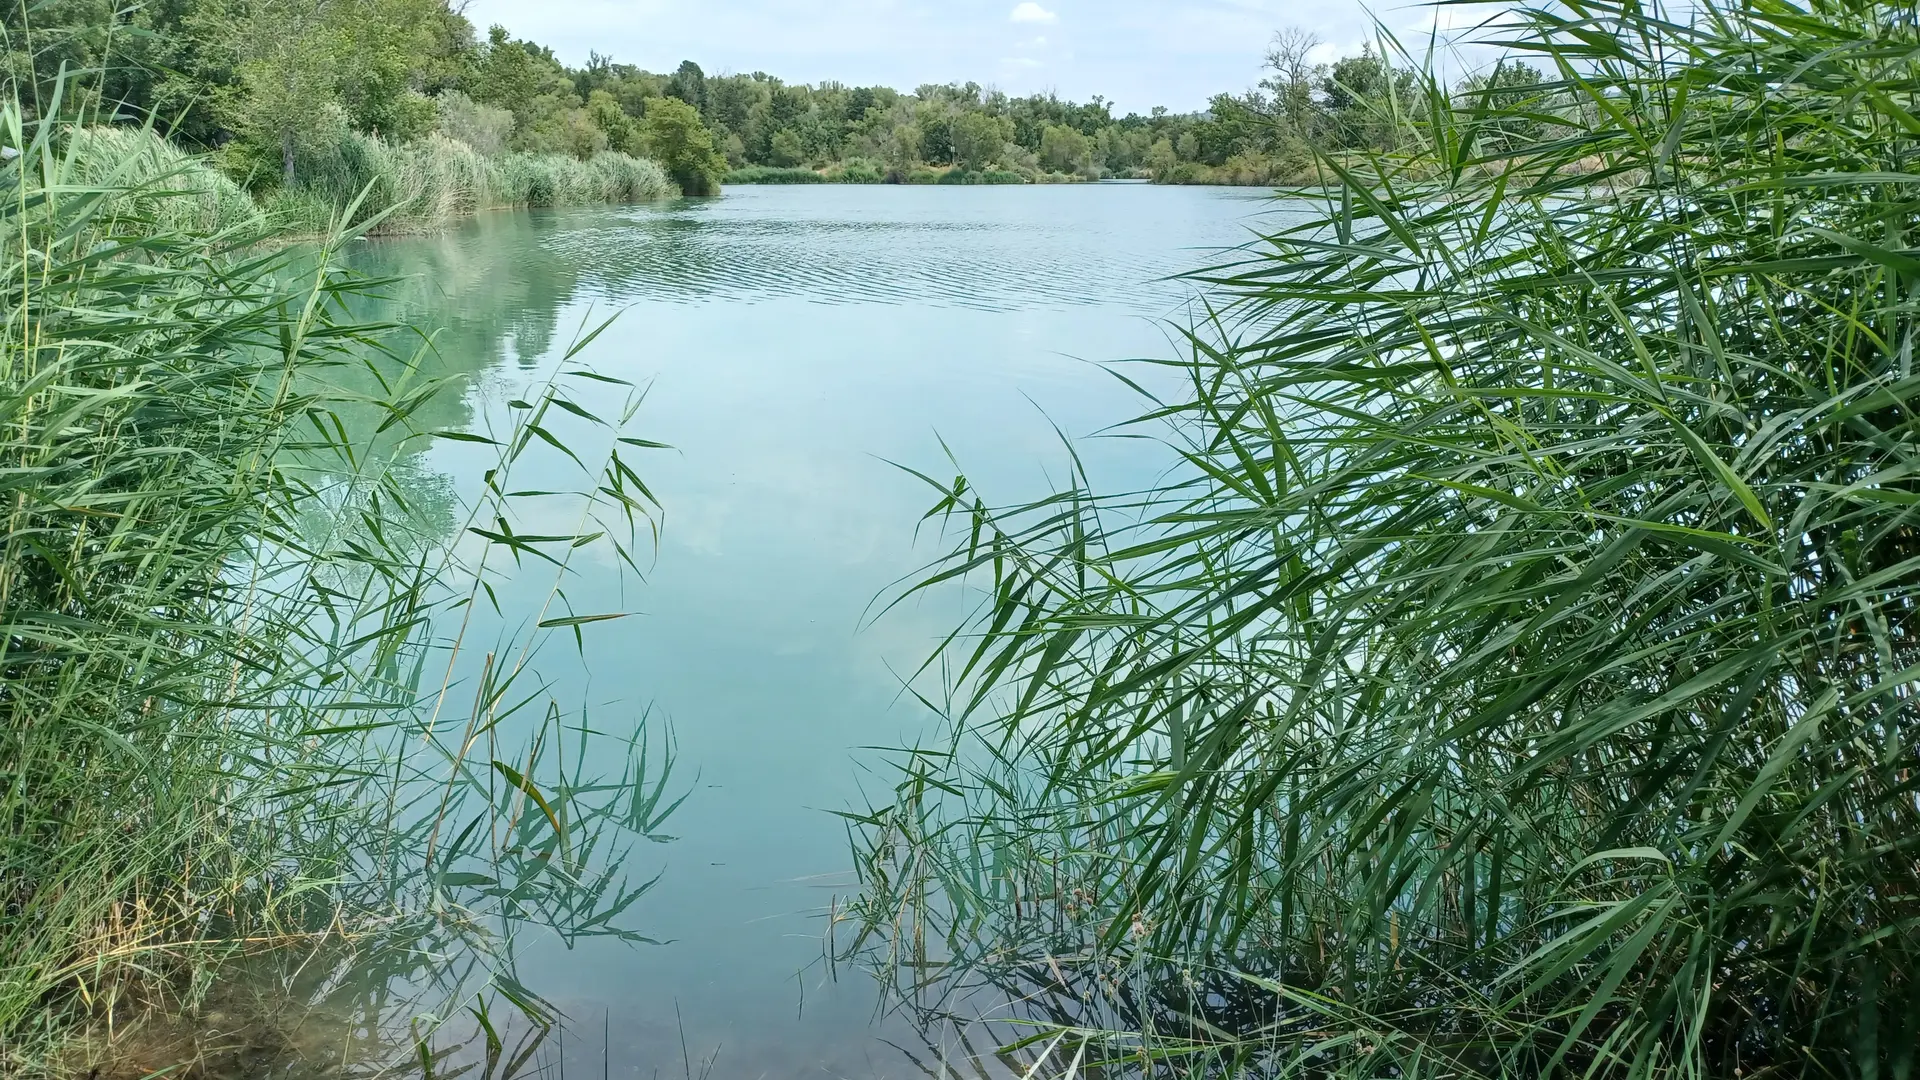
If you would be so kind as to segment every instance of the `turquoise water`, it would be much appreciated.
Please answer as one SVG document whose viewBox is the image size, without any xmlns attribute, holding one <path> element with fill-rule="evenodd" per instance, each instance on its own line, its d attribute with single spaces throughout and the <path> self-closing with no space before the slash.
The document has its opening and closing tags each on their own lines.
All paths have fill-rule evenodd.
<svg viewBox="0 0 1920 1080">
<path fill-rule="evenodd" d="M 555 365 L 582 328 L 619 316 L 574 362 L 649 387 L 634 432 L 674 447 L 634 459 L 665 509 L 659 543 L 643 583 L 591 563 L 568 586 L 570 594 L 641 615 L 592 628 L 580 658 L 551 657 L 546 676 L 570 684 L 602 730 L 646 722 L 678 739 L 678 787 L 692 793 L 667 827 L 674 841 L 638 851 L 636 873 L 664 875 L 623 921 L 666 945 L 523 943 L 521 976 L 573 1018 L 564 1064 L 579 1075 L 669 1076 L 709 1058 L 716 1077 L 919 1076 L 887 1039 L 911 1038 L 875 1020 L 875 990 L 858 971 L 833 975 L 822 961 L 825 913 L 853 888 L 844 823 L 830 812 L 884 797 L 889 781 L 873 748 L 914 742 L 930 720 L 901 686 L 963 609 L 958 591 L 873 616 L 872 601 L 941 553 L 940 537 L 917 525 L 935 496 L 895 462 L 949 477 L 949 450 L 975 482 L 1002 499 L 1040 493 L 1065 475 L 1061 433 L 1080 439 L 1141 410 L 1140 399 L 1100 363 L 1177 354 L 1168 328 L 1189 318 L 1191 287 L 1167 280 L 1249 240 L 1274 205 L 1240 190 L 1090 185 L 1034 188 L 742 187 L 713 200 L 573 213 L 489 215 L 445 236 L 366 242 L 352 256 L 359 268 L 396 279 L 380 315 L 441 330 L 434 347 L 464 388 L 423 420 L 432 428 L 498 429 L 526 384 Z M 470 499 L 492 454 L 449 440 L 406 460 L 424 491 Z M 1097 483 L 1144 483 L 1167 459 L 1148 442 L 1096 439 L 1081 445 Z M 502 588 L 508 611 L 536 605 L 551 575 Z"/>
</svg>

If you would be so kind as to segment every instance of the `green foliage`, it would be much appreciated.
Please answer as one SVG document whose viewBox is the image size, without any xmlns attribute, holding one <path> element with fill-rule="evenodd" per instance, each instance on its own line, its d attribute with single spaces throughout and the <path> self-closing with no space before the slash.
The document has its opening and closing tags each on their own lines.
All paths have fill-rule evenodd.
<svg viewBox="0 0 1920 1080">
<path fill-rule="evenodd" d="M 693 107 L 697 111 L 704 112 L 707 106 L 706 78 L 698 63 L 688 60 L 682 62 L 664 87 L 664 94 L 678 99 Z"/>
<path fill-rule="evenodd" d="M 648 155 L 659 163 L 682 192 L 689 195 L 707 195 L 717 193 L 726 170 L 725 160 L 715 149 L 711 133 L 701 121 L 693 106 L 677 98 L 667 97 L 650 101 L 642 130 L 642 143 Z"/>
<path fill-rule="evenodd" d="M 955 163 L 964 169 L 981 170 L 1001 160 L 1006 146 L 1013 138 L 1013 125 L 1010 118 L 969 111 L 963 114 L 955 121 L 952 133 Z"/>
<path fill-rule="evenodd" d="M 830 167 L 824 176 L 831 182 L 863 184 L 879 183 L 885 180 L 885 171 L 878 163 L 864 158 L 853 158 Z"/>
<path fill-rule="evenodd" d="M 598 89 L 591 91 L 586 106 L 586 116 L 593 126 L 603 133 L 608 146 L 623 152 L 633 152 L 638 146 L 638 128 L 633 119 L 626 114 L 618 100 L 609 91 Z"/>
<path fill-rule="evenodd" d="M 511 111 L 477 103 L 459 90 L 448 90 L 440 94 L 437 100 L 439 115 L 437 129 L 450 138 L 466 144 L 485 157 L 497 157 L 506 152 L 514 124 L 514 117 Z"/>
<path fill-rule="evenodd" d="M 0 465 L 9 517 L 0 550 L 0 903 L 0 1074 L 72 1076 L 61 1039 L 94 1019 L 110 1025 L 207 982 L 234 958 L 274 950 L 301 958 L 338 944 L 382 983 L 364 1023 L 453 1015 L 453 1004 L 501 1002 L 492 975 L 509 973 L 514 928 L 637 939 L 612 921 L 648 889 L 623 880 L 620 850 L 659 827 L 667 766 L 638 740 L 592 751 L 612 766 L 596 777 L 541 749 L 590 735 L 542 690 L 531 693 L 532 716 L 511 704 L 543 681 L 524 661 L 474 662 L 473 703 L 448 700 L 463 649 L 455 630 L 486 589 L 485 571 L 458 556 L 461 514 L 524 547 L 510 487 L 436 515 L 381 457 L 429 433 L 415 424 L 446 387 L 419 378 L 418 355 L 388 353 L 377 344 L 395 328 L 352 322 L 347 314 L 375 287 L 333 263 L 344 233 L 298 249 L 278 244 L 225 188 L 143 131 L 79 131 L 56 119 L 33 123 L 15 103 L 0 107 L 0 137 L 21 153 L 0 166 L 9 201 L 0 253 L 7 316 L 0 329 Z M 618 461 L 582 480 L 582 534 L 558 538 L 558 557 L 629 562 L 649 504 Z M 500 446 L 499 477 L 527 452 L 534 424 L 556 441 L 619 433 L 549 383 Z M 471 768 L 479 726 L 533 730 L 532 745 L 501 750 L 515 765 Z M 550 1025 L 550 1010 L 527 992 L 512 991 L 530 1025 Z M 532 640 L 501 643 L 501 656 L 537 654 Z M 530 817 L 511 807 L 522 794 L 546 811 Z M 465 729 L 435 716 L 472 714 Z M 565 618 L 542 622 L 573 639 Z M 502 802 L 491 776 L 512 784 Z"/>
<path fill-rule="evenodd" d="M 326 206 L 340 208 L 360 200 L 353 225 L 381 218 L 376 228 L 383 231 L 429 231 L 491 203 L 486 161 L 468 145 L 438 134 L 412 143 L 399 144 L 347 130 L 336 143 L 297 158 L 299 180 L 286 188 L 307 193 Z"/>
<path fill-rule="evenodd" d="M 823 173 L 812 169 L 765 166 L 749 166 L 728 171 L 724 179 L 726 184 L 806 184 L 826 182 L 827 178 Z"/>
<path fill-rule="evenodd" d="M 595 155 L 587 164 L 598 179 L 597 201 L 618 203 L 641 202 L 671 197 L 678 194 L 675 185 L 662 167 L 652 160 L 636 158 L 623 153 L 606 152 Z"/>
<path fill-rule="evenodd" d="M 564 207 L 609 202 L 641 201 L 671 197 L 679 192 L 664 170 L 653 161 L 605 151 L 586 163 L 566 155 L 513 153 L 486 163 L 488 205 L 503 206 Z"/>
<path fill-rule="evenodd" d="M 1048 125 L 1043 131 L 1039 153 L 1041 163 L 1052 172 L 1081 172 L 1092 168 L 1092 143 L 1086 136 L 1073 128 L 1062 125 Z"/>
<path fill-rule="evenodd" d="M 1132 434 L 1162 437 L 1174 466 L 1153 489 L 1102 497 L 1078 474 L 1057 497 L 999 508 L 961 479 L 933 484 L 956 547 L 922 587 L 976 582 L 983 606 L 941 653 L 954 740 L 908 756 L 893 803 L 865 818 L 865 930 L 884 971 L 931 1013 L 984 980 L 1015 1009 L 1023 1075 L 1639 1077 L 1905 1076 L 1920 999 L 1916 779 L 1920 498 L 1908 465 L 1920 443 L 1910 346 L 1920 315 L 1911 95 L 1920 89 L 1920 38 L 1906 12 L 1878 5 L 1708 4 L 1677 21 L 1629 2 L 1528 13 L 1516 39 L 1555 73 L 1511 99 L 1458 93 L 1405 64 L 1386 84 L 1424 121 L 1399 132 L 1401 151 L 1354 159 L 1326 197 L 1296 201 L 1260 244 L 1194 276 L 1218 291 L 1184 358 L 1138 381 L 1157 390 Z M 1502 134 L 1538 122 L 1551 136 L 1516 149 Z"/>
<path fill-rule="evenodd" d="M 257 232 L 262 226 L 260 210 L 244 190 L 201 159 L 181 151 L 148 128 L 89 128 L 72 129 L 71 177 L 80 185 L 115 192 L 98 212 L 100 218 L 117 223 L 115 228 L 151 230 L 162 234 L 185 233 L 213 235 L 230 231 Z"/>
</svg>

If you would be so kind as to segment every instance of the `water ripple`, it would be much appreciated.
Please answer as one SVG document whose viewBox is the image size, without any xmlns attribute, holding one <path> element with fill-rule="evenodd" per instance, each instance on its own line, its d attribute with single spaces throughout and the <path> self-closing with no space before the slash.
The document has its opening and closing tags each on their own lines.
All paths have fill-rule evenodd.
<svg viewBox="0 0 1920 1080">
<path fill-rule="evenodd" d="M 1044 188 L 934 188 L 886 187 L 733 188 L 724 198 L 555 217 L 539 241 L 549 253 L 586 271 L 590 284 L 609 300 L 748 303 L 787 298 L 827 304 L 923 304 L 1000 312 L 1105 307 L 1151 316 L 1164 315 L 1190 297 L 1188 284 L 1165 280 L 1206 260 L 1208 251 L 1243 244 L 1274 204 L 1229 191 L 1172 191 L 1133 184 Z"/>
</svg>

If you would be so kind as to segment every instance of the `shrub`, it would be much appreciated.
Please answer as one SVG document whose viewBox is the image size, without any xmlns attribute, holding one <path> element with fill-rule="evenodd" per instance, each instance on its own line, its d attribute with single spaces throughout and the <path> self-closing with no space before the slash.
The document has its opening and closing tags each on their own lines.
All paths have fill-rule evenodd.
<svg viewBox="0 0 1920 1080">
<path fill-rule="evenodd" d="M 659 163 L 605 150 L 586 163 L 562 154 L 510 153 L 485 164 L 491 206 L 565 207 L 610 202 L 629 202 L 671 197 L 678 193 Z"/>
<path fill-rule="evenodd" d="M 299 236 L 321 235 L 332 228 L 341 209 L 325 196 L 306 187 L 276 188 L 263 198 L 263 211 L 269 223 L 277 232 Z"/>
<path fill-rule="evenodd" d="M 1028 178 L 1017 172 L 1001 169 L 969 170 L 956 168 L 941 174 L 937 182 L 941 184 L 958 185 L 991 185 L 1024 184 L 1029 182 Z"/>
</svg>

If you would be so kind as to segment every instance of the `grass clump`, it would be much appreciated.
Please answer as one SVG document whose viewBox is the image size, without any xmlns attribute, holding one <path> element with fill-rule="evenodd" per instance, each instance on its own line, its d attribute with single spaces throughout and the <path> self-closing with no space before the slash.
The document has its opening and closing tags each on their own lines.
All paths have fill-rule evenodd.
<svg viewBox="0 0 1920 1080">
<path fill-rule="evenodd" d="M 434 231 L 489 204 L 486 160 L 465 144 L 437 133 L 409 143 L 391 143 L 377 137 L 345 129 L 321 150 L 305 154 L 297 167 L 298 182 L 286 189 L 291 197 L 284 205 L 290 210 L 318 205 L 337 210 L 359 200 L 354 225 L 379 217 L 379 231 Z"/>
<path fill-rule="evenodd" d="M 568 207 L 610 202 L 643 201 L 677 196 L 679 192 L 657 163 L 614 152 L 601 152 L 586 163 L 565 155 L 515 152 L 486 162 L 489 205 L 504 207 Z"/>
<path fill-rule="evenodd" d="M 436 231 L 482 208 L 563 207 L 648 201 L 676 196 L 679 192 L 656 162 L 605 150 L 584 161 L 562 154 L 510 153 L 489 159 L 457 139 L 438 133 L 407 143 L 390 143 L 375 136 L 344 130 L 336 141 L 302 159 L 295 184 L 277 189 L 267 199 L 278 221 L 305 231 L 324 231 L 338 209 L 358 201 L 354 224 L 368 222 L 376 233 Z"/>
<path fill-rule="evenodd" d="M 653 201 L 678 195 L 678 190 L 660 166 L 651 160 L 616 152 L 606 151 L 595 155 L 587 163 L 599 178 L 600 201 L 614 203 Z"/>
<path fill-rule="evenodd" d="M 1292 204 L 1306 215 L 1203 273 L 1216 305 L 1141 424 L 1166 440 L 1180 465 L 1150 491 L 1102 497 L 1083 482 L 1032 505 L 994 507 L 962 481 L 940 484 L 935 514 L 958 524 L 954 555 L 924 585 L 975 579 L 985 598 L 978 618 L 950 639 L 952 743 L 908 758 L 896 801 L 867 818 L 865 942 L 881 941 L 882 971 L 927 1002 L 979 978 L 1015 992 L 1028 1076 L 1130 1069 L 1180 1075 L 1537 1077 L 1894 1076 L 1911 1070 L 1920 950 L 1914 698 L 1920 663 L 1920 498 L 1908 465 L 1920 443 L 1910 345 L 1918 324 L 1910 95 L 1920 91 L 1915 24 L 1886 5 L 1710 3 L 1672 12 L 1605 0 L 1525 15 L 1510 37 L 1557 71 L 1522 111 L 1416 76 L 1402 151 L 1359 164 L 1322 158 L 1339 187 Z M 1524 122 L 1545 133 L 1519 150 L 1500 134 Z"/>
<path fill-rule="evenodd" d="M 0 165 L 8 205 L 0 254 L 0 475 L 7 525 L 0 547 L 0 954 L 0 1075 L 70 1075 L 73 1035 L 93 1027 L 127 1038 L 132 1016 L 192 1007 L 235 961 L 264 951 L 339 948 L 381 954 L 377 992 L 349 1029 L 386 1029 L 454 1001 L 511 1003 L 537 1027 L 553 1014 L 505 972 L 513 926 L 535 921 L 567 936 L 628 933 L 611 920 L 646 890 L 624 884 L 620 847 L 663 815 L 663 761 L 636 736 L 599 778 L 531 749 L 475 762 L 476 740 L 526 731 L 534 748 L 589 738 L 548 694 L 527 688 L 536 638 L 502 639 L 500 657 L 464 662 L 460 630 L 486 585 L 486 562 L 469 563 L 413 509 L 413 495 L 370 449 L 422 437 L 410 420 L 442 387 L 416 378 L 416 358 L 379 347 L 394 328 L 353 322 L 347 315 L 375 286 L 333 264 L 341 232 L 308 249 L 273 244 L 273 232 L 230 226 L 143 135 L 83 133 L 56 119 L 28 122 L 13 103 L 0 108 L 0 135 L 21 153 Z M 648 503 L 618 457 L 577 491 L 582 550 L 624 560 Z M 631 413 L 601 422 L 552 381 L 532 391 L 526 415 L 498 437 L 503 471 L 528 450 L 530 423 L 555 440 L 617 429 Z M 515 546 L 513 497 L 500 488 L 465 511 Z M 388 1048 L 430 1057 L 431 1024 Z M 435 719 L 457 709 L 475 718 L 464 727 Z M 362 416 L 378 419 L 374 434 L 349 434 Z M 584 427 L 555 429 L 560 408 Z"/>
<path fill-rule="evenodd" d="M 192 232 L 211 234 L 231 230 L 257 229 L 262 225 L 259 208 L 241 187 L 209 165 L 205 160 L 180 150 L 149 128 L 91 126 L 72 129 L 68 173 L 79 183 L 105 189 L 122 189 L 111 196 L 100 216 L 130 224 L 139 222 L 160 232 Z"/>
</svg>

